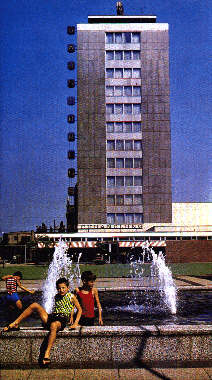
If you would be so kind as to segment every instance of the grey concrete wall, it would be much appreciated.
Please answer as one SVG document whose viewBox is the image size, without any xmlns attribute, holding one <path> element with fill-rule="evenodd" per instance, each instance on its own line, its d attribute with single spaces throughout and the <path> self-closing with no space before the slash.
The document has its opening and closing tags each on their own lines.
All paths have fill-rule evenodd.
<svg viewBox="0 0 212 380">
<path fill-rule="evenodd" d="M 170 124 L 169 87 L 169 66 L 168 43 L 168 30 L 166 31 L 143 31 L 141 34 L 141 53 L 142 87 L 142 104 L 143 134 L 143 197 L 144 223 L 164 223 L 172 221 L 172 206 L 171 183 L 171 147 Z"/>
<path fill-rule="evenodd" d="M 77 35 L 78 39 L 77 43 L 78 49 L 78 72 L 77 79 L 78 123 L 78 182 L 79 186 L 78 207 L 78 224 L 91 223 L 106 223 L 106 156 L 105 107 L 105 33 L 92 31 L 78 31 Z"/>
<path fill-rule="evenodd" d="M 212 325 L 186 326 L 172 325 L 166 326 L 160 325 L 158 326 L 120 327 L 115 326 L 91 327 L 82 328 L 81 330 L 73 331 L 67 329 L 58 334 L 55 344 L 52 349 L 51 358 L 53 366 L 60 367 L 68 366 L 70 368 L 90 367 L 92 368 L 128 366 L 143 364 L 165 366 L 169 363 L 174 367 L 180 365 L 189 365 L 195 366 L 202 362 L 209 366 L 212 359 L 211 343 L 212 329 Z M 16 367 L 32 367 L 37 365 L 40 352 L 40 348 L 47 332 L 40 328 L 24 328 L 17 332 L 4 333 L 0 338 L 0 361 L 3 368 Z"/>
</svg>

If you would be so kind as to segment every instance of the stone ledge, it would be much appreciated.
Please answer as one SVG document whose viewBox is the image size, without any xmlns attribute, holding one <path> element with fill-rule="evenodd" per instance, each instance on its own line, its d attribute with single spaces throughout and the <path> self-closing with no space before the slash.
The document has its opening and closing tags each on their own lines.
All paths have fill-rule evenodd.
<svg viewBox="0 0 212 380">
<path fill-rule="evenodd" d="M 89 367 L 91 365 L 116 368 L 122 366 L 132 366 L 133 363 L 145 363 L 149 365 L 156 363 L 174 362 L 179 363 L 191 363 L 196 364 L 203 361 L 209 365 L 212 361 L 211 341 L 212 337 L 212 325 L 169 325 L 165 326 L 161 325 L 157 326 L 152 325 L 139 327 L 127 326 L 103 326 L 85 327 L 74 330 L 66 329 L 58 334 L 56 341 L 51 353 L 52 362 L 54 366 L 74 368 L 81 366 Z M 0 361 L 3 368 L 11 368 L 17 366 L 33 367 L 37 365 L 41 347 L 49 331 L 39 328 L 35 328 L 22 328 L 17 332 L 3 333 L 0 339 Z"/>
</svg>

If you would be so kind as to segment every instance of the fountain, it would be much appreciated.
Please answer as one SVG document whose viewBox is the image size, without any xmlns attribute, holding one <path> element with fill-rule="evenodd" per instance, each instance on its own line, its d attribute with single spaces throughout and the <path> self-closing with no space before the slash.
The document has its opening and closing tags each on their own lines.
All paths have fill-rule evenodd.
<svg viewBox="0 0 212 380">
<path fill-rule="evenodd" d="M 189 294 L 184 297 L 185 302 L 186 320 L 181 313 L 180 297 L 179 300 L 179 309 L 176 317 L 176 304 L 175 289 L 170 271 L 166 264 L 161 252 L 158 256 L 147 243 L 141 252 L 139 259 L 135 256 L 130 265 L 130 271 L 132 279 L 137 279 L 140 284 L 138 292 L 141 301 L 137 311 L 134 303 L 126 305 L 136 311 L 134 314 L 128 313 L 127 320 L 123 314 L 118 319 L 116 314 L 107 311 L 120 302 L 120 308 L 123 308 L 123 302 L 128 300 L 122 290 L 111 289 L 107 292 L 102 290 L 100 297 L 104 313 L 104 326 L 85 327 L 75 330 L 66 329 L 58 334 L 54 350 L 52 351 L 53 359 L 63 368 L 75 368 L 79 365 L 88 367 L 94 363 L 91 352 L 95 352 L 95 365 L 106 366 L 111 366 L 111 362 L 114 367 L 126 366 L 127 368 L 134 365 L 138 360 L 141 365 L 162 365 L 169 363 L 174 366 L 183 365 L 187 366 L 197 364 L 204 360 L 209 368 L 211 361 L 211 336 L 212 332 L 210 308 L 212 298 L 207 292 L 199 301 L 196 294 Z M 23 350 L 17 350 L 16 355 L 12 355 L 7 333 L 0 337 L 0 360 L 5 369 L 25 365 L 34 367 L 37 363 L 37 357 L 34 353 L 40 350 L 41 339 L 46 338 L 47 331 L 36 325 L 32 325 L 29 321 L 31 327 L 23 326 L 20 331 L 11 333 L 10 341 L 15 345 L 21 346 Z M 72 258 L 68 257 L 66 243 L 61 240 L 55 248 L 54 256 L 49 268 L 48 275 L 43 287 L 43 303 L 47 311 L 51 311 L 56 291 L 55 282 L 59 277 L 66 276 L 70 281 L 71 288 L 74 281 L 80 281 L 80 269 L 79 264 L 81 253 L 78 257 L 77 264 L 73 266 Z M 152 260 L 150 277 L 146 277 L 146 270 L 149 266 L 143 263 L 148 256 Z M 146 301 L 149 296 L 155 298 L 149 310 Z M 200 319 L 196 322 L 196 315 L 191 313 L 196 303 L 198 311 L 197 317 Z M 206 303 L 207 299 L 207 308 L 199 311 L 199 307 Z M 58 347 L 61 355 L 62 360 L 58 361 Z M 152 305 L 155 315 L 151 320 Z M 129 291 L 132 295 L 137 285 Z M 207 313 L 205 321 L 203 317 L 203 313 Z M 187 317 L 188 313 L 192 314 L 189 320 Z M 166 314 L 166 318 L 164 321 L 164 309 Z M 169 312 L 167 321 L 167 308 Z M 160 320 L 160 313 L 163 315 Z"/>
<path fill-rule="evenodd" d="M 167 267 L 162 251 L 157 255 L 152 247 L 151 247 L 149 242 L 145 242 L 142 248 L 142 251 L 138 259 L 135 259 L 134 255 L 131 256 L 130 265 L 130 272 L 131 278 L 139 280 L 139 286 L 144 286 L 148 285 L 149 289 L 159 292 L 160 296 L 171 314 L 176 314 L 176 288 L 172 276 L 171 270 Z M 137 299 L 137 295 L 136 291 L 132 291 L 129 301 L 128 310 L 136 313 L 144 311 L 144 305 L 138 305 Z M 146 278 L 144 275 L 144 260 L 146 256 L 148 261 L 151 261 L 150 273 L 150 277 Z M 151 297 L 149 294 L 148 299 L 149 303 L 148 307 L 151 308 Z M 160 307 L 164 307 L 161 304 Z"/>
<path fill-rule="evenodd" d="M 80 270 L 79 263 L 82 253 L 82 251 L 78 256 L 77 264 L 73 265 L 72 259 L 68 257 L 67 252 L 67 246 L 65 242 L 64 243 L 61 238 L 58 243 L 55 247 L 55 249 L 52 261 L 49 266 L 47 277 L 43 285 L 43 293 L 42 302 L 43 306 L 48 313 L 51 313 L 54 303 L 54 298 L 57 292 L 56 286 L 56 282 L 60 277 L 64 277 L 68 279 L 71 288 L 74 288 L 73 280 L 75 280 L 78 286 L 80 282 L 81 275 Z"/>
<path fill-rule="evenodd" d="M 159 281 L 159 290 L 161 291 L 162 297 L 164 294 L 164 300 L 171 313 L 172 314 L 176 314 L 177 309 L 176 308 L 176 289 L 172 276 L 171 270 L 166 266 L 164 257 L 161 251 L 158 255 L 155 254 L 153 249 L 151 249 L 152 259 L 153 257 L 151 268 L 151 275 L 156 276 L 158 277 Z"/>
<path fill-rule="evenodd" d="M 156 254 L 150 246 L 149 242 L 145 242 L 141 254 L 137 260 L 133 255 L 130 261 L 130 272 L 131 278 L 139 280 L 140 286 L 145 286 L 144 267 L 144 260 L 147 255 L 148 261 L 152 260 L 151 267 L 151 274 L 147 281 L 151 284 L 151 288 L 159 292 L 171 314 L 176 314 L 176 288 L 175 288 L 170 269 L 166 265 L 162 253 Z M 55 283 L 58 278 L 65 277 L 69 279 L 71 288 L 74 287 L 73 279 L 79 287 L 81 274 L 80 271 L 79 262 L 83 252 L 79 253 L 76 265 L 73 265 L 72 258 L 69 258 L 67 254 L 67 244 L 60 239 L 60 240 L 56 246 L 52 261 L 49 267 L 47 277 L 43 286 L 43 299 L 42 304 L 49 314 L 52 310 L 54 302 L 54 298 L 57 292 Z M 132 291 L 129 301 L 128 309 L 137 313 L 143 311 L 143 306 L 138 306 L 136 296 L 136 292 Z"/>
</svg>

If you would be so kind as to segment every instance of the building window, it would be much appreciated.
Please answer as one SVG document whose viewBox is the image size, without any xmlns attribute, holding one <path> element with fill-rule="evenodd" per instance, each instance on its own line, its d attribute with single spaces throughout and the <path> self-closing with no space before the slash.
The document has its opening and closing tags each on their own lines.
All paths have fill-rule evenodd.
<svg viewBox="0 0 212 380">
<path fill-rule="evenodd" d="M 106 51 L 106 60 L 114 60 L 114 51 Z"/>
<path fill-rule="evenodd" d="M 125 168 L 133 168 L 133 159 L 131 158 L 126 158 L 125 161 Z"/>
<path fill-rule="evenodd" d="M 107 205 L 113 205 L 111 206 L 115 205 L 115 196 L 113 195 L 107 195 Z"/>
<path fill-rule="evenodd" d="M 107 179 L 107 187 L 115 187 L 115 177 L 113 176 L 108 176 Z"/>
<path fill-rule="evenodd" d="M 123 87 L 121 86 L 115 86 L 114 96 L 123 96 Z"/>
<path fill-rule="evenodd" d="M 123 43 L 131 43 L 131 33 L 129 32 L 124 32 L 123 35 Z"/>
<path fill-rule="evenodd" d="M 135 176 L 134 179 L 134 186 L 142 186 L 142 177 L 140 176 Z"/>
<path fill-rule="evenodd" d="M 125 186 L 133 186 L 133 176 L 126 176 L 125 179 Z"/>
<path fill-rule="evenodd" d="M 112 86 L 106 86 L 106 96 L 114 96 L 114 87 Z"/>
<path fill-rule="evenodd" d="M 141 78 L 141 69 L 137 68 L 134 68 L 133 71 L 133 76 L 131 77 L 136 78 Z"/>
<path fill-rule="evenodd" d="M 122 43 L 122 33 L 115 33 L 115 43 L 117 44 Z"/>
<path fill-rule="evenodd" d="M 141 104 L 133 104 L 133 114 L 141 114 Z"/>
<path fill-rule="evenodd" d="M 106 71 L 106 78 L 113 78 L 114 76 L 114 69 L 112 68 L 107 68 Z"/>
<path fill-rule="evenodd" d="M 107 158 L 107 168 L 115 168 L 115 159 L 113 158 Z"/>
<path fill-rule="evenodd" d="M 125 140 L 125 150 L 128 151 L 132 151 L 133 149 L 133 140 Z"/>
<path fill-rule="evenodd" d="M 132 114 L 132 104 L 124 104 L 124 113 L 127 114 Z"/>
<path fill-rule="evenodd" d="M 124 214 L 120 213 L 121 214 L 116 214 L 116 218 L 117 224 L 124 224 Z"/>
<path fill-rule="evenodd" d="M 123 58 L 123 51 L 115 51 L 115 60 L 122 60 Z"/>
<path fill-rule="evenodd" d="M 130 213 L 126 213 L 125 218 L 125 223 L 128 224 L 133 224 L 134 222 L 134 214 Z"/>
<path fill-rule="evenodd" d="M 109 133 L 113 133 L 114 131 L 114 123 L 107 123 L 107 132 Z"/>
<path fill-rule="evenodd" d="M 142 168 L 142 159 L 140 158 L 135 158 L 134 161 L 134 168 Z"/>
<path fill-rule="evenodd" d="M 122 195 L 116 195 L 116 205 L 123 205 L 124 203 L 124 196 Z"/>
<path fill-rule="evenodd" d="M 123 151 L 124 149 L 124 140 L 116 140 L 116 150 Z"/>
<path fill-rule="evenodd" d="M 142 203 L 142 195 L 140 194 L 135 194 L 134 197 L 134 204 L 137 205 L 141 205 Z"/>
<path fill-rule="evenodd" d="M 134 140 L 134 150 L 138 151 L 142 150 L 142 140 Z"/>
<path fill-rule="evenodd" d="M 127 68 L 125 69 L 124 70 L 124 78 L 131 78 L 132 76 L 132 69 L 131 68 Z"/>
<path fill-rule="evenodd" d="M 143 223 L 143 214 L 139 213 L 135 213 L 137 214 L 134 214 L 134 223 L 137 224 Z"/>
<path fill-rule="evenodd" d="M 130 122 L 125 122 L 124 125 L 124 132 L 129 133 L 133 132 L 132 131 L 132 123 Z"/>
<path fill-rule="evenodd" d="M 114 114 L 114 104 L 106 104 L 106 113 L 110 114 Z"/>
<path fill-rule="evenodd" d="M 116 185 L 117 187 L 121 187 L 124 186 L 124 177 L 122 176 L 117 176 L 116 179 Z"/>
<path fill-rule="evenodd" d="M 123 104 L 115 104 L 115 114 L 123 114 Z"/>
<path fill-rule="evenodd" d="M 131 60 L 131 51 L 126 51 L 128 50 L 124 51 L 124 60 Z"/>
<path fill-rule="evenodd" d="M 110 224 L 138 224 L 143 223 L 143 214 L 139 213 L 134 213 L 136 214 L 130 213 L 125 213 L 127 214 L 122 213 L 118 213 L 116 214 L 112 213 L 108 213 L 107 216 L 107 223 Z"/>
<path fill-rule="evenodd" d="M 121 132 L 128 133 L 137 132 L 141 132 L 141 122 L 120 122 L 115 122 L 117 123 L 111 122 L 107 122 L 106 126 L 107 132 L 108 133 L 123 133 Z M 113 104 L 112 106 L 114 106 Z"/>
<path fill-rule="evenodd" d="M 107 198 L 107 205 L 115 205 L 115 196 L 113 195 L 108 195 Z"/>
<path fill-rule="evenodd" d="M 113 213 L 108 213 L 107 216 L 107 223 L 110 224 L 115 224 L 115 214 Z"/>
<path fill-rule="evenodd" d="M 141 87 L 139 86 L 134 86 L 133 89 L 133 96 L 141 96 Z"/>
<path fill-rule="evenodd" d="M 113 42 L 113 33 L 106 33 L 106 43 L 108 44 L 112 44 Z"/>
<path fill-rule="evenodd" d="M 133 132 L 141 132 L 141 122 L 134 122 L 133 125 Z"/>
<path fill-rule="evenodd" d="M 137 44 L 140 43 L 140 33 L 138 32 L 122 32 L 124 33 L 118 32 L 113 33 L 111 32 L 107 32 L 106 35 L 106 42 L 107 44 L 111 44 L 116 43 L 116 44 L 127 43 L 133 43 Z"/>
<path fill-rule="evenodd" d="M 124 158 L 117 158 L 116 161 L 116 168 L 124 168 Z"/>
<path fill-rule="evenodd" d="M 123 78 L 123 69 L 121 68 L 116 68 L 115 71 L 115 78 L 118 79 Z"/>
<path fill-rule="evenodd" d="M 115 150 L 115 140 L 107 140 L 107 149 L 108 151 L 112 151 Z"/>
<path fill-rule="evenodd" d="M 133 54 L 133 58 L 131 59 L 136 60 L 140 60 L 140 51 L 134 51 L 132 52 Z"/>
<path fill-rule="evenodd" d="M 124 96 L 132 96 L 132 86 L 124 86 Z"/>
<path fill-rule="evenodd" d="M 123 123 L 121 122 L 116 122 L 114 128 L 114 132 L 117 133 L 122 133 L 123 131 Z"/>
<path fill-rule="evenodd" d="M 132 43 L 140 43 L 140 33 L 136 32 L 132 32 L 132 36 L 131 40 L 132 38 Z"/>
<path fill-rule="evenodd" d="M 128 205 L 132 205 L 133 203 L 133 195 L 129 194 L 125 195 L 125 204 Z"/>
<path fill-rule="evenodd" d="M 131 50 L 133 51 L 127 50 L 107 50 L 106 53 L 106 61 L 114 60 L 140 60 L 140 51 L 136 50 Z"/>
</svg>

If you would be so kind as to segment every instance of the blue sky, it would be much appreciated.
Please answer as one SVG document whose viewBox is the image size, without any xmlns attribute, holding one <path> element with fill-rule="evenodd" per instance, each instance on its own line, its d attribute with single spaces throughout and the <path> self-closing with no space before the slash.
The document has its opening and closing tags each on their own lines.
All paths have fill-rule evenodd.
<svg viewBox="0 0 212 380">
<path fill-rule="evenodd" d="M 0 119 L 1 133 L 0 152 L 1 156 L 0 177 L 1 182 L 0 197 L 1 216 L 0 221 L 0 232 L 32 229 L 44 222 L 48 225 L 53 225 L 54 218 L 57 225 L 62 219 L 65 223 L 65 209 L 68 183 L 67 170 L 71 165 L 67 158 L 68 143 L 67 134 L 70 129 L 66 121 L 70 108 L 65 101 L 67 97 L 75 92 L 67 87 L 67 79 L 73 77 L 73 73 L 67 70 L 67 61 L 76 56 L 67 53 L 67 43 L 76 42 L 76 37 L 68 36 L 66 32 L 67 26 L 87 22 L 87 15 L 115 15 L 115 1 L 59 0 L 11 0 L 7 2 L 0 0 L 1 22 L 0 63 Z M 170 26 L 170 81 L 171 103 L 172 159 L 172 186 L 174 202 L 207 202 L 212 201 L 211 165 L 209 159 L 211 151 L 212 89 L 211 81 L 212 75 L 212 66 L 209 59 L 212 55 L 212 11 L 207 0 L 163 0 L 123 0 L 125 14 L 157 14 L 157 22 L 167 22 Z"/>
</svg>

